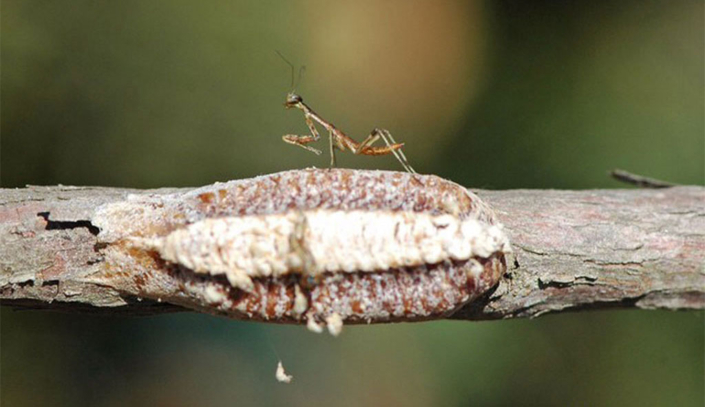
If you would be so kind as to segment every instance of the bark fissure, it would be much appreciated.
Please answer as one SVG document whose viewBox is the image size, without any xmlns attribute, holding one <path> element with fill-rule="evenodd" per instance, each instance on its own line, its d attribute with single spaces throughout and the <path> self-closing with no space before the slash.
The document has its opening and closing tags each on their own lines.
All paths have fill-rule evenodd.
<svg viewBox="0 0 705 407">
<path fill-rule="evenodd" d="M 97 236 L 100 232 L 99 228 L 95 226 L 88 220 L 65 221 L 57 220 L 50 220 L 50 212 L 41 212 L 36 215 L 42 217 L 46 222 L 45 230 L 67 230 L 79 228 L 86 228 L 92 235 Z"/>
</svg>

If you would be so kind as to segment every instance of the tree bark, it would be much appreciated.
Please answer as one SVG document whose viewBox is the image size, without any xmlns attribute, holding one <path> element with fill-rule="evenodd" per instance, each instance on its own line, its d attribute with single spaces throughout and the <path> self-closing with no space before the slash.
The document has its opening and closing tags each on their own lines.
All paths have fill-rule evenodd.
<svg viewBox="0 0 705 407">
<path fill-rule="evenodd" d="M 607 308 L 678 309 L 705 309 L 705 187 L 691 186 L 651 190 L 604 190 L 570 191 L 543 190 L 473 191 L 495 210 L 511 241 L 513 252 L 509 257 L 508 271 L 492 291 L 454 313 L 448 318 L 470 320 L 534 317 L 553 312 Z M 17 308 L 119 313 L 138 315 L 192 310 L 183 307 L 129 295 L 118 280 L 114 285 L 86 279 L 104 267 L 99 236 L 102 231 L 92 222 L 100 205 L 126 200 L 129 194 L 160 196 L 189 189 L 136 190 L 98 187 L 30 186 L 24 189 L 0 189 L 0 304 Z"/>
</svg>

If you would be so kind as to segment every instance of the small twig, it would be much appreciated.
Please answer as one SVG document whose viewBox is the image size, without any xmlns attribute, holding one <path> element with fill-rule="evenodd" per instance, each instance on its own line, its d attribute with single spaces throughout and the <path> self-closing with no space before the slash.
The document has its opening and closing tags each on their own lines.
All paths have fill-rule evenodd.
<svg viewBox="0 0 705 407">
<path fill-rule="evenodd" d="M 615 169 L 610 172 L 611 176 L 617 180 L 623 182 L 643 188 L 667 188 L 672 187 L 677 185 L 677 184 L 672 183 L 638 175 L 619 169 Z"/>
</svg>

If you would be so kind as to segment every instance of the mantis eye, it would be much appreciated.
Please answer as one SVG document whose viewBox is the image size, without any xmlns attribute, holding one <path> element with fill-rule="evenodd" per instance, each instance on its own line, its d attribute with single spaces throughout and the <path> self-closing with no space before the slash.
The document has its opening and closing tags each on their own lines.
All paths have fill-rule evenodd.
<svg viewBox="0 0 705 407">
<path fill-rule="evenodd" d="M 286 105 L 293 105 L 302 102 L 303 99 L 298 95 L 296 94 L 291 93 L 287 95 Z"/>
</svg>

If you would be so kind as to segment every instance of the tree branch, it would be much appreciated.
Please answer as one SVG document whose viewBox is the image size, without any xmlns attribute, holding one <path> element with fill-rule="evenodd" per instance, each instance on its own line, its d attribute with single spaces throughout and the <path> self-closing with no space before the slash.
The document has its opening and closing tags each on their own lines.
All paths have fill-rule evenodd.
<svg viewBox="0 0 705 407">
<path fill-rule="evenodd" d="M 606 190 L 572 191 L 537 190 L 474 191 L 494 209 L 508 234 L 514 251 L 509 257 L 508 271 L 492 291 L 453 314 L 451 318 L 468 320 L 533 317 L 552 312 L 601 308 L 684 309 L 705 309 L 705 188 L 692 186 L 653 190 Z M 174 193 L 186 193 L 191 189 L 134 190 L 96 187 L 30 186 L 25 189 L 0 189 L 0 303 L 18 308 L 121 313 L 136 315 L 190 310 L 173 301 L 169 304 L 141 297 L 138 290 L 126 278 L 96 279 L 95 275 L 105 272 L 104 244 L 95 221 L 97 210 L 106 204 L 126 201 L 130 193 L 152 199 Z M 113 270 L 115 275 L 125 277 L 131 273 L 130 269 Z M 311 174 L 311 169 L 288 174 Z M 338 170 L 360 175 L 364 171 Z"/>
</svg>

